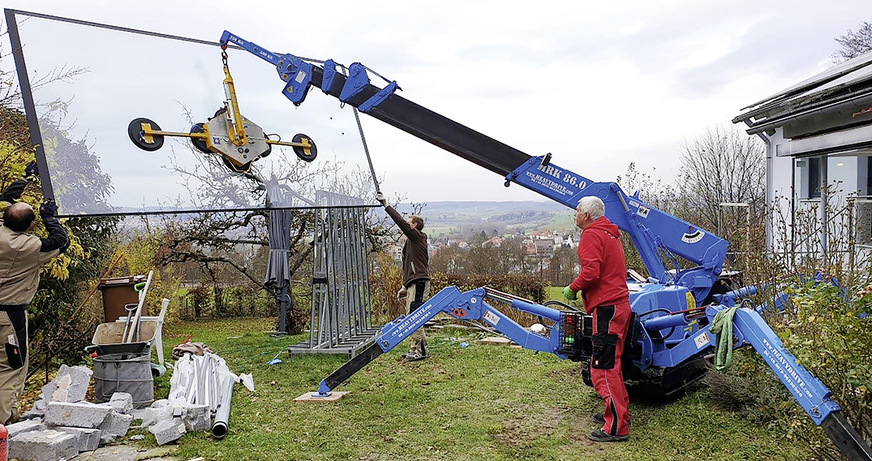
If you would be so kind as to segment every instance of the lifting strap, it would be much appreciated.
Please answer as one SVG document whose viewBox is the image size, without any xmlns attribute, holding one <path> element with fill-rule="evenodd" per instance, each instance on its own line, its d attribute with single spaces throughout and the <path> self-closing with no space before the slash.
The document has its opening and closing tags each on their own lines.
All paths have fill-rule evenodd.
<svg viewBox="0 0 872 461">
<path fill-rule="evenodd" d="M 737 306 L 722 310 L 716 314 L 709 330 L 717 335 L 717 340 L 715 354 L 715 368 L 720 371 L 730 367 L 732 365 L 733 343 L 733 318 L 738 307 Z"/>
</svg>

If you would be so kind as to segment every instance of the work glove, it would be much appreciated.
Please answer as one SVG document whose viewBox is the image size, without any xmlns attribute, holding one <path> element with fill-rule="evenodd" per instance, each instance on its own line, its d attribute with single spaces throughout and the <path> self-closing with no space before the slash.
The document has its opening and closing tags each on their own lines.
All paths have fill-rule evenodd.
<svg viewBox="0 0 872 461">
<path fill-rule="evenodd" d="M 384 196 L 381 192 L 378 192 L 376 196 L 376 200 L 383 206 L 387 206 L 387 202 Z"/>
<path fill-rule="evenodd" d="M 0 201 L 5 201 L 9 203 L 14 203 L 20 198 L 26 187 L 27 181 L 23 179 L 20 179 L 15 181 L 6 188 L 0 196 Z"/>
<path fill-rule="evenodd" d="M 572 290 L 570 286 L 566 286 L 563 291 L 563 293 L 564 297 L 568 300 L 576 300 L 577 298 L 576 292 Z"/>
<path fill-rule="evenodd" d="M 407 294 L 407 290 L 405 286 L 404 286 L 398 291 L 397 296 L 398 301 L 401 301 L 406 298 Z"/>
<path fill-rule="evenodd" d="M 38 177 L 39 175 L 39 171 L 37 163 L 34 161 L 35 162 L 31 162 L 26 166 L 25 171 L 25 176 L 26 178 L 33 177 Z"/>
<path fill-rule="evenodd" d="M 53 200 L 49 200 L 42 204 L 39 210 L 39 214 L 43 220 L 54 218 L 58 208 L 56 204 Z"/>
</svg>

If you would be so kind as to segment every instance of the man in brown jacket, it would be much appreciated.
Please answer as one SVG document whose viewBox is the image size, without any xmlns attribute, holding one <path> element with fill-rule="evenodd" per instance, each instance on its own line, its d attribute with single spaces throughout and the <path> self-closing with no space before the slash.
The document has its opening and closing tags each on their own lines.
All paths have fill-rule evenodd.
<svg viewBox="0 0 872 461">
<path fill-rule="evenodd" d="M 429 269 L 428 236 L 421 231 L 424 227 L 424 220 L 420 216 L 412 215 L 405 219 L 392 207 L 388 205 L 382 193 L 377 193 L 377 200 L 384 206 L 387 213 L 401 230 L 406 237 L 402 253 L 402 269 L 403 285 L 398 294 L 401 299 L 405 297 L 406 316 L 422 305 L 429 297 L 430 284 Z M 425 359 L 430 356 L 423 328 L 414 332 L 411 337 L 410 352 L 403 357 L 410 361 L 415 361 Z"/>
<path fill-rule="evenodd" d="M 0 422 L 9 423 L 17 420 L 17 400 L 23 390 L 27 371 L 27 345 L 28 339 L 26 310 L 37 290 L 40 277 L 40 267 L 51 259 L 67 249 L 69 241 L 66 231 L 55 216 L 57 208 L 53 202 L 48 202 L 41 207 L 39 212 L 48 233 L 48 238 L 40 238 L 29 232 L 34 227 L 35 213 L 29 204 L 18 201 L 28 182 L 22 179 L 14 182 L 0 195 L 0 208 L 3 212 L 0 224 L 0 342 L 4 343 L 4 347 L 0 347 Z M 29 166 L 29 171 L 35 171 L 35 166 Z"/>
</svg>

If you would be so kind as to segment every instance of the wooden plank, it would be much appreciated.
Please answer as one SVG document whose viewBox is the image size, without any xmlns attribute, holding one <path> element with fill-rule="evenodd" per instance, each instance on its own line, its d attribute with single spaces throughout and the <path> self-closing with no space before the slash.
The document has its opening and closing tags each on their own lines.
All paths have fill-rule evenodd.
<svg viewBox="0 0 872 461">
<path fill-rule="evenodd" d="M 487 337 L 478 341 L 483 344 L 494 345 L 509 345 L 513 344 L 513 341 L 507 338 L 503 337 Z"/>
<path fill-rule="evenodd" d="M 329 396 L 323 397 L 317 395 L 317 392 L 309 392 L 305 393 L 298 397 L 293 399 L 296 402 L 334 402 L 339 400 L 349 393 L 348 391 L 333 391 Z"/>
</svg>

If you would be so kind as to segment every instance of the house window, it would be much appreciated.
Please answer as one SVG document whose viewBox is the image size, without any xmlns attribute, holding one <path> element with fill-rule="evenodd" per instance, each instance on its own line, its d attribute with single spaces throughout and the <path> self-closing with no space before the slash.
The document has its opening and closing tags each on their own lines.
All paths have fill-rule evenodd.
<svg viewBox="0 0 872 461">
<path fill-rule="evenodd" d="M 866 188 L 863 195 L 869 196 L 872 195 L 872 161 L 870 161 L 870 157 L 866 156 L 867 157 L 862 157 L 862 161 L 866 164 Z"/>
<path fill-rule="evenodd" d="M 872 242 L 872 200 L 869 199 L 872 194 L 872 162 L 869 157 L 860 157 L 861 172 L 865 171 L 865 182 L 859 183 L 866 186 L 859 191 L 861 196 L 856 202 L 855 216 L 857 229 L 856 239 L 858 243 L 868 245 Z M 865 168 L 862 167 L 865 163 Z"/>
<path fill-rule="evenodd" d="M 807 167 L 806 171 L 808 188 L 807 189 L 807 194 L 806 199 L 821 198 L 821 165 L 822 159 L 818 157 L 807 158 Z"/>
</svg>

